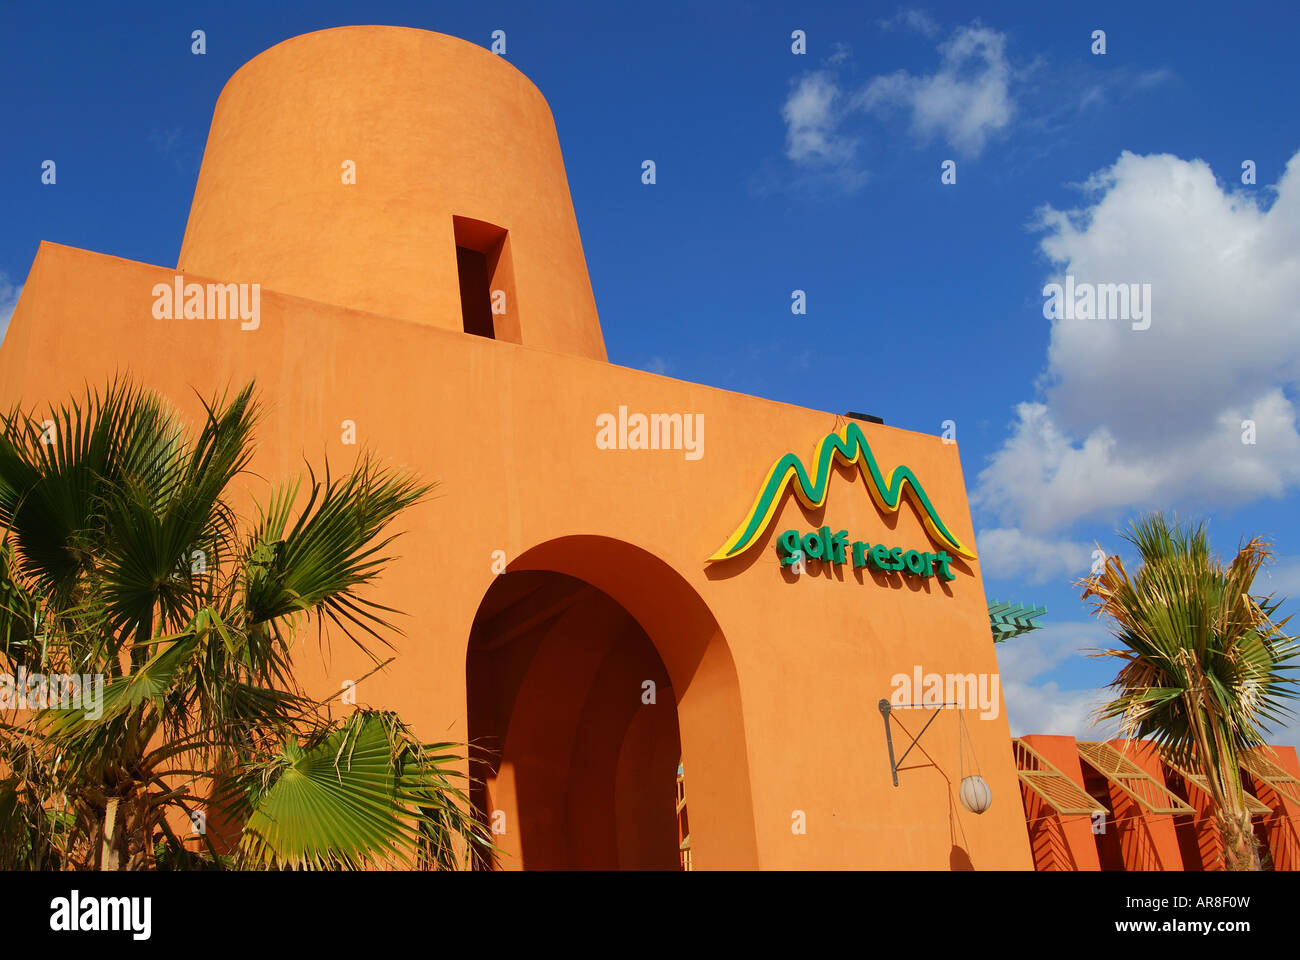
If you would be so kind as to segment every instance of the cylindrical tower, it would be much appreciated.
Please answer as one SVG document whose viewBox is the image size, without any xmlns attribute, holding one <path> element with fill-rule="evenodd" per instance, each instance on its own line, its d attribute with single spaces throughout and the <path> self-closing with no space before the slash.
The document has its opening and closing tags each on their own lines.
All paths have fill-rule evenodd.
<svg viewBox="0 0 1300 960">
<path fill-rule="evenodd" d="M 177 268 L 226 282 L 258 282 L 266 289 L 379 314 L 601 360 L 606 355 L 552 114 L 539 90 L 506 60 L 466 41 L 421 29 L 358 25 L 295 36 L 257 56 L 235 72 L 218 99 Z"/>
</svg>

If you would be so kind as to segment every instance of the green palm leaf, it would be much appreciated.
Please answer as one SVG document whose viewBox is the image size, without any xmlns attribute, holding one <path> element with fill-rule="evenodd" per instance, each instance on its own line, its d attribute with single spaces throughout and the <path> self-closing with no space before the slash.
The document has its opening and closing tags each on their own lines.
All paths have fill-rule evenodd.
<svg viewBox="0 0 1300 960">
<path fill-rule="evenodd" d="M 480 847 L 489 846 L 484 833 L 460 805 L 448 801 L 448 773 L 384 713 L 359 712 L 337 727 L 328 728 L 305 747 L 289 741 L 271 764 L 262 769 L 260 783 L 251 771 L 243 775 L 251 810 L 245 826 L 241 854 L 249 864 L 262 867 L 308 869 L 414 866 L 431 845 L 443 853 L 454 848 L 453 833 L 468 837 Z"/>
<path fill-rule="evenodd" d="M 275 491 L 268 506 L 260 509 L 260 519 L 246 553 L 247 577 L 243 601 L 253 623 L 272 622 L 289 618 L 302 611 L 316 610 L 330 619 L 365 650 L 350 628 L 357 627 L 383 641 L 375 627 L 393 628 L 380 613 L 394 611 L 358 596 L 357 588 L 371 582 L 392 558 L 382 554 L 394 537 L 379 538 L 399 513 L 424 497 L 432 486 L 415 482 L 409 475 L 380 467 L 370 457 L 363 457 L 350 475 L 333 480 L 327 470 L 324 482 L 317 482 L 313 472 L 308 500 L 291 529 L 286 530 L 298 485 L 288 485 Z"/>
</svg>

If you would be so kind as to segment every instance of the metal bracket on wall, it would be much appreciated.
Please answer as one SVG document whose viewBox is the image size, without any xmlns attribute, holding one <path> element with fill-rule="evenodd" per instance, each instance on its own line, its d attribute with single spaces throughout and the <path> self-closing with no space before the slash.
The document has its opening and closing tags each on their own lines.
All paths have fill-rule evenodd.
<svg viewBox="0 0 1300 960">
<path fill-rule="evenodd" d="M 891 702 L 886 699 L 881 699 L 878 704 L 885 726 L 893 786 L 899 786 L 898 771 L 902 763 L 924 733 L 939 714 L 938 709 L 921 730 L 912 740 L 907 749 L 902 756 L 895 761 L 890 717 L 891 711 Z M 935 707 L 940 708 L 961 706 L 955 702 L 936 704 L 904 704 L 899 707 L 914 708 Z"/>
</svg>

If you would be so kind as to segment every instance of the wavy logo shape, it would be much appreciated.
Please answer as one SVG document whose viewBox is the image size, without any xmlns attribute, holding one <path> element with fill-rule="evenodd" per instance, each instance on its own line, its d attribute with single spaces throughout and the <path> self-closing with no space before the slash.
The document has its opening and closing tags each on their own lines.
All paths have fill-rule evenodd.
<svg viewBox="0 0 1300 960">
<path fill-rule="evenodd" d="M 773 518 L 783 493 L 790 485 L 806 509 L 817 509 L 825 503 L 834 459 L 846 466 L 857 466 L 873 502 L 882 513 L 897 513 L 906 491 L 919 511 L 925 529 L 934 542 L 970 559 L 976 559 L 975 553 L 961 543 L 942 521 L 914 473 L 906 466 L 899 466 L 883 477 L 867 441 L 858 424 L 850 421 L 840 431 L 827 434 L 817 445 L 814 454 L 815 472 L 810 480 L 802 460 L 789 452 L 773 464 L 752 507 L 734 532 L 707 562 L 715 562 L 735 557 L 747 551 L 761 536 Z"/>
</svg>

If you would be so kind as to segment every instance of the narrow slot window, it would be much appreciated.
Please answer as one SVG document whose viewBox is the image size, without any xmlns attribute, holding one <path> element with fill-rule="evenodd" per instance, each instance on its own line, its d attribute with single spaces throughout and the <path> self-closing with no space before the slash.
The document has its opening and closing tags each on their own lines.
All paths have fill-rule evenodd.
<svg viewBox="0 0 1300 960">
<path fill-rule="evenodd" d="M 456 250 L 463 324 L 464 332 L 495 340 L 488 262 L 486 254 L 458 245 Z"/>
</svg>

